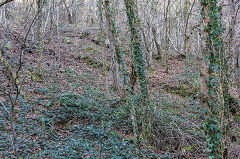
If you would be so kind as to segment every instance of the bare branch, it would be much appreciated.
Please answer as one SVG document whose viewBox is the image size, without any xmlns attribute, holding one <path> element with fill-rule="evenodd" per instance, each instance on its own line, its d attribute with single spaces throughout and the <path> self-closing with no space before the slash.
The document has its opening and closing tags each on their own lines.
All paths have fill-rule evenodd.
<svg viewBox="0 0 240 159">
<path fill-rule="evenodd" d="M 7 113 L 8 115 L 9 117 L 10 115 L 10 113 L 6 107 L 3 102 L 0 101 L 0 103 L 3 107 Z"/>
<path fill-rule="evenodd" d="M 6 0 L 0 3 L 0 7 L 1 7 L 6 4 L 14 0 Z"/>
</svg>

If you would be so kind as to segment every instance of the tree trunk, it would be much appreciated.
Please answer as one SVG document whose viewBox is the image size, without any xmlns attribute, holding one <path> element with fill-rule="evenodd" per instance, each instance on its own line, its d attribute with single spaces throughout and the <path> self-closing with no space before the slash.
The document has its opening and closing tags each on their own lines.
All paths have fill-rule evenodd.
<svg viewBox="0 0 240 159">
<path fill-rule="evenodd" d="M 168 65 L 168 55 L 169 53 L 168 54 L 169 50 L 169 39 L 170 33 L 169 35 L 170 31 L 170 20 L 168 25 L 168 16 L 169 8 L 171 0 L 168 0 L 167 3 L 166 9 L 165 12 L 164 25 L 165 23 L 165 63 L 166 73 L 168 73 L 169 66 Z"/>
<path fill-rule="evenodd" d="M 234 0 L 228 0 L 230 5 L 230 11 L 231 19 L 229 31 L 230 35 L 229 36 L 228 46 L 229 50 L 228 49 L 229 55 L 229 57 L 233 57 L 233 66 L 235 74 L 235 80 L 237 84 L 238 97 L 238 101 L 240 105 L 240 73 L 240 58 L 240 51 L 239 49 L 240 45 L 236 45 L 236 16 L 237 16 L 236 12 L 236 8 Z"/>
<path fill-rule="evenodd" d="M 239 106 L 240 104 L 240 45 L 239 45 L 235 47 L 234 58 L 234 65 L 235 75 L 235 79 L 237 84 L 238 98 Z"/>
<path fill-rule="evenodd" d="M 139 28 L 141 29 L 142 36 L 145 50 L 146 53 L 145 54 L 147 65 L 147 67 L 151 68 L 151 66 L 149 62 L 150 60 L 149 61 L 150 57 L 149 58 L 150 54 L 150 51 L 148 41 L 146 35 L 144 31 L 144 28 L 143 27 Z"/>
<path fill-rule="evenodd" d="M 130 32 L 131 36 L 131 42 L 133 50 L 133 60 L 135 65 L 136 73 L 138 81 L 139 81 L 141 94 L 140 103 L 139 103 L 135 105 L 139 107 L 138 109 L 141 113 L 140 117 L 142 120 L 142 128 L 143 136 L 147 138 L 145 139 L 150 139 L 151 135 L 151 122 L 150 113 L 151 115 L 150 108 L 148 102 L 148 82 L 146 72 L 146 63 L 143 54 L 143 43 L 141 37 L 141 32 L 138 15 L 137 10 L 137 5 L 135 0 L 125 0 L 125 4 Z M 138 133 L 137 139 L 138 141 L 139 137 L 140 137 Z M 135 129 L 137 131 L 138 128 L 134 127 L 134 131 Z"/>
<path fill-rule="evenodd" d="M 189 14 L 188 12 L 188 8 L 187 10 L 188 6 L 187 7 L 188 0 L 185 0 L 185 5 L 184 9 L 186 9 L 186 15 L 187 13 L 185 22 L 184 37 L 184 44 L 183 53 L 186 57 L 188 42 L 189 42 L 189 38 L 190 38 L 187 34 L 187 33 L 189 22 L 190 17 L 192 13 L 193 7 L 195 3 L 195 0 L 194 0 L 190 9 Z"/>
<path fill-rule="evenodd" d="M 148 85 L 145 66 L 145 62 L 143 54 L 143 41 L 142 43 L 140 32 L 141 34 L 141 30 L 139 27 L 139 19 L 137 16 L 137 6 L 135 0 L 125 0 L 125 4 L 127 13 L 128 21 L 131 34 L 132 47 L 133 47 L 134 61 L 136 66 L 136 71 L 137 75 L 141 88 L 141 92 L 144 98 L 147 98 L 148 94 Z"/>
<path fill-rule="evenodd" d="M 157 40 L 157 35 L 155 27 L 152 27 L 153 38 L 157 51 L 157 52 L 158 57 L 161 61 L 162 57 L 160 46 Z"/>
<path fill-rule="evenodd" d="M 41 40 L 41 35 L 42 21 L 42 9 L 43 3 L 42 5 L 42 0 L 37 0 L 37 12 L 38 16 L 37 31 L 37 39 L 39 43 Z"/>
<path fill-rule="evenodd" d="M 201 15 L 203 19 L 204 27 L 205 44 L 203 52 L 203 56 L 201 73 L 202 81 L 202 104 L 208 111 L 206 114 L 206 120 L 204 124 L 204 129 L 206 136 L 208 144 L 209 153 L 209 157 L 214 158 L 228 158 L 227 153 L 228 152 L 227 145 L 228 127 L 229 127 L 228 123 L 229 113 L 228 115 L 229 105 L 229 101 L 230 95 L 228 91 L 228 83 L 227 85 L 228 77 L 228 60 L 226 57 L 222 35 L 224 30 L 221 23 L 221 19 L 219 15 L 218 0 L 209 0 L 207 1 L 201 1 L 201 5 L 202 9 Z"/>
<path fill-rule="evenodd" d="M 107 22 L 108 32 L 108 36 L 110 43 L 110 47 L 112 58 L 112 65 L 113 71 L 112 69 L 113 77 L 113 87 L 115 91 L 119 91 L 120 87 L 119 76 L 119 68 L 117 56 L 116 51 L 117 48 L 116 43 L 116 39 L 115 35 L 113 31 L 115 28 L 112 27 L 113 19 L 111 13 L 110 7 L 110 3 L 109 0 L 105 0 L 104 3 L 105 13 Z"/>
</svg>

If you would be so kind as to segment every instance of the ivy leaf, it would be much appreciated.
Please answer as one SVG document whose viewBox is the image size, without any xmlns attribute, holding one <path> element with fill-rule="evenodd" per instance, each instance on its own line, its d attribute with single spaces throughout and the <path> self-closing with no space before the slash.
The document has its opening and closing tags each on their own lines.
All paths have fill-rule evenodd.
<svg viewBox="0 0 240 159">
<path fill-rule="evenodd" d="M 214 159 L 216 157 L 214 156 L 209 156 L 210 159 Z"/>
<path fill-rule="evenodd" d="M 210 143 L 208 144 L 210 148 L 211 147 L 212 148 L 214 147 L 214 144 L 210 144 Z M 209 149 L 210 150 L 210 149 Z M 211 151 L 210 152 L 211 152 Z"/>
</svg>

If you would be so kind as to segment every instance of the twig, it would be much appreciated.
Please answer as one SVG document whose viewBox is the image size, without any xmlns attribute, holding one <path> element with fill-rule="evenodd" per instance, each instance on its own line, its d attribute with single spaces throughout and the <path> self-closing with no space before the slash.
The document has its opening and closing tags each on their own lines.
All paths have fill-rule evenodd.
<svg viewBox="0 0 240 159">
<path fill-rule="evenodd" d="M 14 0 L 7 0 L 5 1 L 0 3 L 0 7 L 1 7 L 6 4 Z"/>
<path fill-rule="evenodd" d="M 2 101 L 0 101 L 0 103 L 4 108 L 8 115 L 9 117 L 10 115 L 10 113 Z"/>
<path fill-rule="evenodd" d="M 36 19 L 37 19 L 38 15 L 38 12 L 33 19 L 30 25 L 24 38 L 24 45 L 26 43 L 28 35 L 29 34 L 31 29 L 34 24 Z"/>
<path fill-rule="evenodd" d="M 28 138 L 29 137 L 35 134 L 37 134 L 37 132 L 34 132 L 32 133 L 28 135 L 27 135 L 19 141 L 17 147 L 19 147 L 21 142 L 22 142 Z"/>
<path fill-rule="evenodd" d="M 176 47 L 173 42 L 170 38 L 169 36 L 168 38 L 171 43 L 171 44 L 176 52 L 181 55 L 183 55 L 186 56 L 180 52 Z"/>
</svg>

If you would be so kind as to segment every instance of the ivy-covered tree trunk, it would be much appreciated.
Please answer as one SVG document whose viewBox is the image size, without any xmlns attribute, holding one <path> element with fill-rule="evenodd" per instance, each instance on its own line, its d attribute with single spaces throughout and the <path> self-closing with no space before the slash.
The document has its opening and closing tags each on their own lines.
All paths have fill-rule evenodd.
<svg viewBox="0 0 240 159">
<path fill-rule="evenodd" d="M 137 75 L 141 88 L 141 93 L 143 98 L 146 99 L 148 96 L 148 82 L 146 74 L 146 70 L 145 66 L 146 66 L 145 60 L 143 54 L 143 43 L 141 37 L 141 30 L 139 26 L 139 20 L 137 12 L 137 6 L 135 0 L 125 0 L 125 3 L 128 20 L 129 27 L 131 34 L 131 39 L 133 50 L 133 59 L 135 63 L 135 67 Z"/>
<path fill-rule="evenodd" d="M 141 32 L 138 15 L 137 10 L 137 5 L 135 0 L 125 0 L 125 4 L 128 21 L 131 37 L 131 42 L 133 49 L 133 59 L 135 66 L 136 74 L 138 81 L 140 85 L 140 93 L 141 91 L 140 97 L 140 101 L 134 104 L 137 106 L 136 110 L 133 106 L 133 110 L 140 112 L 140 116 L 138 116 L 142 121 L 142 133 L 144 138 L 145 136 L 145 139 L 150 139 L 151 122 L 150 117 L 151 112 L 150 111 L 148 101 L 148 81 L 146 73 L 146 64 L 143 53 L 143 43 L 141 37 Z M 140 135 L 138 134 L 137 138 L 139 139 Z"/>
<path fill-rule="evenodd" d="M 221 19 L 219 15 L 220 7 L 217 5 L 219 0 L 200 0 L 202 9 L 201 14 L 203 19 L 204 27 L 205 48 L 204 48 L 203 52 L 202 69 L 201 68 L 202 85 L 201 91 L 202 97 L 202 103 L 206 110 L 206 119 L 205 123 L 203 127 L 205 132 L 208 145 L 209 158 L 227 158 L 226 138 L 228 134 L 228 122 L 229 95 L 227 81 L 226 77 L 228 77 L 227 75 L 228 63 L 226 57 L 225 58 L 224 45 L 222 39 L 222 34 L 224 30 L 221 23 Z"/>
</svg>

